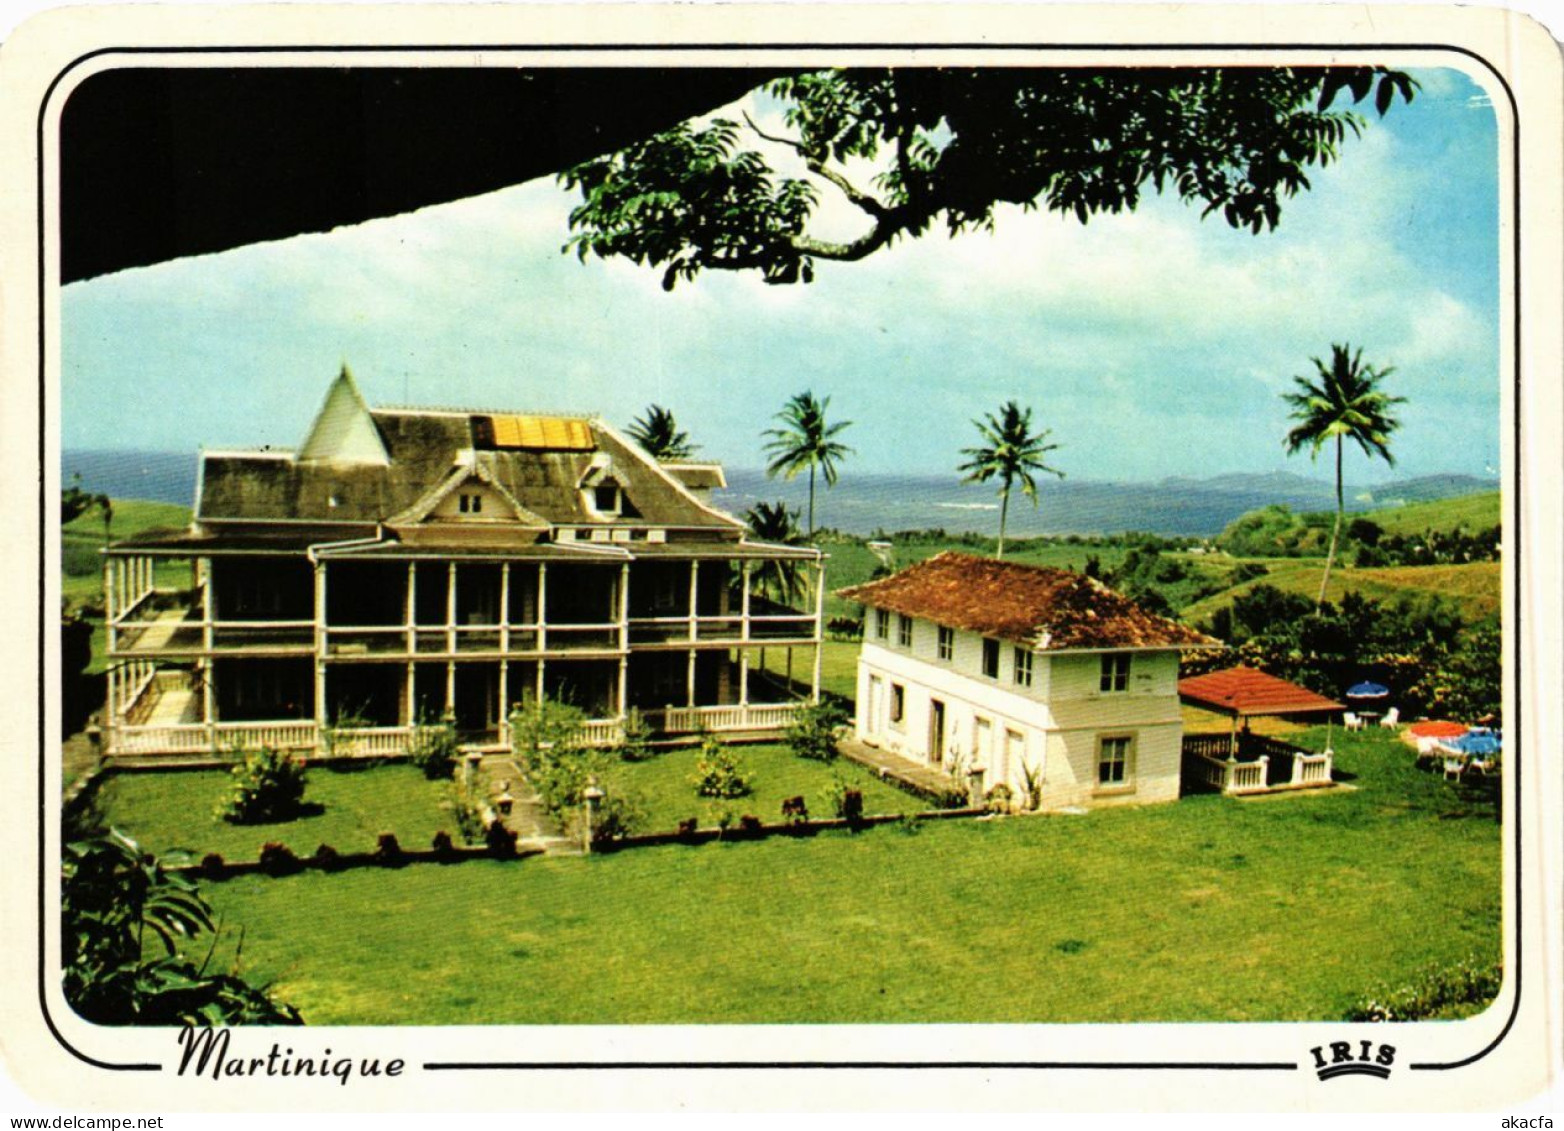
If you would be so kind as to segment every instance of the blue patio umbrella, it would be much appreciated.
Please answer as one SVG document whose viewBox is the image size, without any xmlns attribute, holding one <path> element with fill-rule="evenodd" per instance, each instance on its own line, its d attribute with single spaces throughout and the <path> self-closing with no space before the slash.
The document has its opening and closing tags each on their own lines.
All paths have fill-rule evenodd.
<svg viewBox="0 0 1564 1131">
<path fill-rule="evenodd" d="M 1346 697 L 1350 699 L 1380 699 L 1389 696 L 1389 689 L 1377 683 L 1366 681 L 1354 685 L 1346 691 Z"/>
<path fill-rule="evenodd" d="M 1499 753 L 1502 747 L 1502 742 L 1500 736 L 1491 732 L 1479 731 L 1475 730 L 1448 741 L 1446 745 L 1465 754 L 1483 757 Z"/>
</svg>

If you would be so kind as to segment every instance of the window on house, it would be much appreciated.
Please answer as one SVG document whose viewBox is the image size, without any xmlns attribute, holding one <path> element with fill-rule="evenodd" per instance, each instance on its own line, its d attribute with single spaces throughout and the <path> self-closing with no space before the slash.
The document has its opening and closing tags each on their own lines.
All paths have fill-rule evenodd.
<svg viewBox="0 0 1564 1131">
<path fill-rule="evenodd" d="M 1101 657 L 1100 678 L 1099 688 L 1103 692 L 1121 692 L 1127 690 L 1131 657 L 1127 654 L 1108 654 Z"/>
<path fill-rule="evenodd" d="M 1099 741 L 1098 766 L 1098 785 L 1107 787 L 1127 784 L 1130 774 L 1130 752 L 1131 740 L 1128 736 L 1103 737 Z"/>
<path fill-rule="evenodd" d="M 481 514 L 482 496 L 478 494 L 460 493 L 458 503 L 459 513 Z"/>
<path fill-rule="evenodd" d="M 889 614 L 886 610 L 880 609 L 875 609 L 875 634 L 878 639 L 887 639 L 889 630 Z"/>
<path fill-rule="evenodd" d="M 891 687 L 890 706 L 890 719 L 892 723 L 899 724 L 903 722 L 905 714 L 905 689 L 903 685 L 893 683 Z"/>
<path fill-rule="evenodd" d="M 912 619 L 904 615 L 898 615 L 898 642 L 900 646 L 910 648 L 912 644 L 913 624 Z"/>
<path fill-rule="evenodd" d="M 983 643 L 982 656 L 982 672 L 985 677 L 997 679 L 999 675 L 1000 644 L 997 640 L 985 639 Z"/>
<path fill-rule="evenodd" d="M 619 497 L 619 488 L 615 485 L 610 484 L 593 487 L 594 503 L 595 509 L 601 513 L 612 514 L 616 513 L 620 510 Z"/>
<path fill-rule="evenodd" d="M 1017 685 L 1029 687 L 1032 685 L 1033 659 L 1033 654 L 1030 650 L 1017 646 L 1014 651 L 1014 681 Z"/>
<path fill-rule="evenodd" d="M 954 647 L 954 629 L 942 626 L 938 630 L 938 658 L 943 661 L 949 661 L 953 659 Z"/>
</svg>

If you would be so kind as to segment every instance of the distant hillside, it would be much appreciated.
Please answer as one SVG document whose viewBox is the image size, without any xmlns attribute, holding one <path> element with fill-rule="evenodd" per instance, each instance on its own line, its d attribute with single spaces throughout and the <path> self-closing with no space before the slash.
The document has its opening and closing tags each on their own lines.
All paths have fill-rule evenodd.
<svg viewBox="0 0 1564 1131">
<path fill-rule="evenodd" d="M 104 543 L 105 529 L 101 510 L 92 508 L 62 528 L 62 565 L 64 596 L 69 600 L 98 597 L 102 586 L 102 558 L 99 552 Z M 113 503 L 113 518 L 108 533 L 116 542 L 155 529 L 181 529 L 188 525 L 191 513 L 189 507 L 170 503 L 117 499 Z M 181 567 L 160 565 L 160 580 L 165 570 L 177 570 Z"/>
<path fill-rule="evenodd" d="M 1470 531 L 1488 528 L 1501 523 L 1501 496 L 1497 490 L 1428 502 L 1410 503 L 1406 506 L 1377 508 L 1363 515 L 1391 534 L 1417 534 L 1428 530 L 1449 531 L 1461 526 Z"/>
</svg>

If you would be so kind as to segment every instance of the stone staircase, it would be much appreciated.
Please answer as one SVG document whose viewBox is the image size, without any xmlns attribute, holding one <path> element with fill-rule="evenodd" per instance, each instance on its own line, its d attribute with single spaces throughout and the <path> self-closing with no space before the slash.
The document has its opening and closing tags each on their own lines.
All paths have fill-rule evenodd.
<svg viewBox="0 0 1564 1131">
<path fill-rule="evenodd" d="M 506 792 L 513 798 L 510 814 L 499 817 L 507 828 L 517 833 L 517 849 L 540 849 L 549 855 L 582 855 L 582 847 L 578 840 L 566 837 L 548 812 L 513 758 L 501 755 L 484 757 L 480 762 L 478 795 L 493 805 L 495 798 Z"/>
<path fill-rule="evenodd" d="M 933 800 L 941 799 L 953 791 L 964 789 L 964 784 L 951 776 L 924 763 L 916 762 L 893 753 L 870 746 L 853 738 L 843 738 L 837 745 L 843 756 L 868 768 L 883 780 L 890 780 L 916 795 Z"/>
</svg>

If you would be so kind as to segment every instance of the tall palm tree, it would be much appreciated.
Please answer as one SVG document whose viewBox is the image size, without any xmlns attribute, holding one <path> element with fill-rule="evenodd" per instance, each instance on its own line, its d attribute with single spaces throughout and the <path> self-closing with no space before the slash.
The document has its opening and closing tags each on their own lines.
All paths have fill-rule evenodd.
<svg viewBox="0 0 1564 1131">
<path fill-rule="evenodd" d="M 1330 365 L 1312 357 L 1317 379 L 1295 377 L 1296 391 L 1282 394 L 1293 410 L 1290 418 L 1298 422 L 1283 441 L 1289 455 L 1308 444 L 1313 459 L 1328 441 L 1335 440 L 1336 515 L 1316 606 L 1323 604 L 1344 516 L 1342 458 L 1344 438 L 1353 440 L 1369 458 L 1379 454 L 1392 467 L 1395 461 L 1388 447 L 1389 436 L 1400 424 L 1388 411 L 1391 406 L 1405 402 L 1405 398 L 1389 396 L 1378 388 L 1379 383 L 1392 374 L 1394 369 L 1362 364 L 1361 348 L 1353 353 L 1348 344 L 1333 344 Z"/>
<path fill-rule="evenodd" d="M 784 545 L 797 545 L 802 539 L 796 523 L 797 511 L 786 507 L 784 502 L 773 503 L 759 502 L 745 513 L 744 519 L 756 539 L 768 543 Z M 803 593 L 803 580 L 797 561 L 766 559 L 755 573 L 761 591 L 771 595 L 781 603 L 787 604 Z"/>
<path fill-rule="evenodd" d="M 642 417 L 636 419 L 627 429 L 628 435 L 655 459 L 674 461 L 688 459 L 698 447 L 691 444 L 687 433 L 679 430 L 672 411 L 652 403 L 646 409 Z"/>
<path fill-rule="evenodd" d="M 808 536 L 815 534 L 815 486 L 817 469 L 829 488 L 838 481 L 837 463 L 853 451 L 834 437 L 851 425 L 850 420 L 828 424 L 825 414 L 831 398 L 826 397 L 817 401 L 810 390 L 792 397 L 782 411 L 775 415 L 782 427 L 767 430 L 765 434 L 773 438 L 765 445 L 765 452 L 773 458 L 766 470 L 770 478 L 780 474 L 789 481 L 807 468 L 809 475 Z"/>
<path fill-rule="evenodd" d="M 1037 486 L 1032 474 L 1040 471 L 1064 479 L 1064 473 L 1046 464 L 1043 459 L 1048 453 L 1059 449 L 1060 445 L 1048 442 L 1050 430 L 1032 433 L 1031 408 L 1023 409 L 1013 400 L 1004 404 L 998 414 L 988 414 L 985 419 L 972 421 L 984 441 L 982 446 L 964 449 L 960 453 L 970 458 L 957 469 L 965 473 L 964 482 L 986 482 L 996 479 L 1000 481 L 999 496 L 1001 501 L 999 534 L 996 557 L 1003 558 L 1010 493 L 1016 482 L 1020 483 L 1022 493 L 1037 507 Z"/>
</svg>

